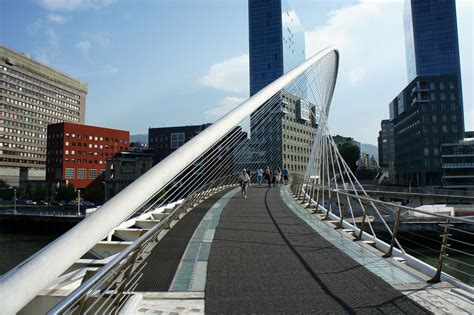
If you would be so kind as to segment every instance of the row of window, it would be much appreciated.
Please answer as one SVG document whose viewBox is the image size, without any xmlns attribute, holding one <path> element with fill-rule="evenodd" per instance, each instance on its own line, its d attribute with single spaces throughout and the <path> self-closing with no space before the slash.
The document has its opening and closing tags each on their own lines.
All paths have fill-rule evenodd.
<svg viewBox="0 0 474 315">
<path fill-rule="evenodd" d="M 76 170 L 73 168 L 66 168 L 65 171 L 65 179 L 76 179 L 75 176 L 75 172 Z M 77 179 L 87 179 L 86 174 L 87 176 L 87 170 L 85 169 L 77 169 L 77 175 Z M 96 169 L 89 169 L 89 179 L 96 179 L 98 176 L 98 170 Z M 100 169 L 100 173 L 102 177 L 104 172 L 105 174 L 105 169 Z"/>
<path fill-rule="evenodd" d="M 46 90 L 39 86 L 34 85 L 26 82 L 22 82 L 25 84 L 30 84 L 30 86 L 40 90 L 54 94 L 55 92 L 59 92 L 62 94 L 55 94 L 64 97 L 63 95 L 69 95 L 65 98 L 70 102 L 74 102 L 78 104 L 79 99 L 81 98 L 77 95 L 66 90 L 65 90 L 41 80 L 10 68 L 5 66 L 1 66 L 0 69 L 6 72 L 8 72 L 19 77 L 23 79 L 28 80 L 37 84 L 45 87 L 50 90 Z"/>
<path fill-rule="evenodd" d="M 22 100 L 27 101 L 36 105 L 40 105 L 47 108 L 51 108 L 60 111 L 64 111 L 73 114 L 79 115 L 80 107 L 75 105 L 70 104 L 56 99 L 47 95 L 42 94 L 20 86 L 7 82 L 11 81 L 9 77 L 4 75 L 3 78 L 6 81 L 0 80 L 1 86 L 5 88 L 0 91 L 3 93 Z"/>
<path fill-rule="evenodd" d="M 51 115 L 52 116 L 44 115 L 36 115 L 42 118 L 51 121 L 55 122 L 67 120 L 68 121 L 73 121 L 78 122 L 79 120 L 78 114 L 74 116 L 69 115 L 64 113 L 65 111 L 60 109 L 58 110 L 51 110 L 46 108 L 33 105 L 7 97 L 0 96 L 0 100 L 5 100 L 7 104 L 8 103 L 16 105 L 35 110 L 46 113 Z M 63 118 L 61 120 L 57 119 L 57 117 L 59 117 Z"/>
</svg>

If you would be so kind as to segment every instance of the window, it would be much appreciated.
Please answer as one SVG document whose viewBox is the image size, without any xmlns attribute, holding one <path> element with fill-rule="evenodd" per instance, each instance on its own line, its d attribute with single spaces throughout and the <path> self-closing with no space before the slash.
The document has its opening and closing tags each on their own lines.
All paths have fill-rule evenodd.
<svg viewBox="0 0 474 315">
<path fill-rule="evenodd" d="M 89 172 L 89 177 L 90 179 L 94 179 L 97 178 L 98 174 L 98 173 L 97 169 L 90 169 Z"/>
<path fill-rule="evenodd" d="M 75 171 L 73 168 L 66 168 L 65 171 L 65 178 L 68 179 L 74 179 L 74 175 Z"/>
<path fill-rule="evenodd" d="M 77 174 L 77 178 L 80 179 L 86 179 L 86 169 L 78 169 Z"/>
<path fill-rule="evenodd" d="M 174 149 L 178 148 L 184 144 L 185 136 L 185 134 L 183 133 L 171 133 L 171 148 Z"/>
</svg>

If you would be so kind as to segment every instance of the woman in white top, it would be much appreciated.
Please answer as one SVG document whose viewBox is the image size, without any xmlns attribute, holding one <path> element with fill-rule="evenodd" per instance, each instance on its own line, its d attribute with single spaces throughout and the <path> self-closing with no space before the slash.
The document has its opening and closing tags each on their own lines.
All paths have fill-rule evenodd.
<svg viewBox="0 0 474 315">
<path fill-rule="evenodd" d="M 250 181 L 250 177 L 247 172 L 246 169 L 243 169 L 243 170 L 239 177 L 242 192 L 242 196 L 244 196 L 244 198 L 247 198 L 247 191 Z"/>
</svg>

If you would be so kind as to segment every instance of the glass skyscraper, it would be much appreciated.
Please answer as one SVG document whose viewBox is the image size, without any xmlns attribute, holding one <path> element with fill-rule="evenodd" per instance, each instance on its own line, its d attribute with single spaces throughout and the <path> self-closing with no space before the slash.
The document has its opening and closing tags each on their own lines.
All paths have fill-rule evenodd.
<svg viewBox="0 0 474 315">
<path fill-rule="evenodd" d="M 456 10 L 455 0 L 405 0 L 405 6 L 404 19 L 408 81 L 412 81 L 416 76 L 451 75 L 457 75 L 460 83 L 460 64 L 457 25 Z"/>
<path fill-rule="evenodd" d="M 297 66 L 305 60 L 305 51 L 304 32 L 303 27 L 297 15 L 286 0 L 270 0 L 266 1 L 256 0 L 248 0 L 249 24 L 249 44 L 250 66 L 250 95 L 253 95 L 282 75 Z"/>
</svg>

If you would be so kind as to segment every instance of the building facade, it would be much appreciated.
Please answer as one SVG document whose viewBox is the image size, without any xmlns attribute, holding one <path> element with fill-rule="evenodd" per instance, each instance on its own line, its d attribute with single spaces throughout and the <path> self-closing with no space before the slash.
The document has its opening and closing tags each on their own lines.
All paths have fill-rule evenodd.
<svg viewBox="0 0 474 315">
<path fill-rule="evenodd" d="M 406 0 L 405 5 L 405 14 L 404 19 L 407 62 L 407 71 L 409 82 L 402 92 L 389 104 L 390 116 L 390 121 L 393 125 L 395 158 L 394 162 L 396 183 L 401 185 L 428 186 L 441 186 L 442 182 L 441 151 L 441 144 L 457 142 L 463 138 L 464 130 L 464 124 L 460 64 L 455 1 L 437 0 Z"/>
<path fill-rule="evenodd" d="M 461 189 L 470 190 L 474 189 L 474 131 L 472 135 L 466 132 L 466 136 L 463 140 L 456 143 L 446 143 L 441 145 L 441 154 L 443 174 L 442 183 L 444 188 L 453 189 Z"/>
<path fill-rule="evenodd" d="M 129 140 L 130 136 L 128 131 L 84 125 L 69 123 L 59 123 L 48 126 L 46 177 L 49 182 L 63 182 L 72 183 L 77 188 L 84 188 L 97 183 L 98 181 L 102 182 L 105 178 L 106 160 L 112 158 L 116 154 L 127 149 L 129 145 Z"/>
<path fill-rule="evenodd" d="M 398 184 L 418 186 L 437 186 L 441 185 L 442 170 L 441 165 L 441 144 L 456 142 L 463 138 L 463 112 L 460 103 L 459 91 L 456 87 L 457 75 L 450 76 L 419 76 L 410 83 L 391 103 L 391 113 L 394 130 L 395 158 L 395 165 L 396 180 Z"/>
<path fill-rule="evenodd" d="M 251 96 L 266 86 L 285 73 L 297 66 L 305 60 L 305 53 L 304 30 L 302 25 L 298 17 L 295 12 L 290 6 L 287 0 L 271 0 L 267 1 L 253 0 L 248 0 L 248 6 L 249 28 L 249 46 L 250 94 Z"/>
<path fill-rule="evenodd" d="M 148 149 L 139 150 L 136 148 L 130 148 L 134 150 L 121 152 L 106 160 L 106 171 L 105 180 L 107 187 L 107 194 L 106 199 L 114 196 L 147 171 L 153 167 L 153 151 Z"/>
<path fill-rule="evenodd" d="M 393 123 L 388 119 L 381 121 L 381 131 L 379 132 L 378 141 L 379 167 L 393 167 L 395 155 L 394 132 Z"/>
<path fill-rule="evenodd" d="M 199 125 L 181 126 L 171 127 L 149 128 L 148 135 L 149 136 L 148 143 L 149 148 L 153 150 L 154 162 L 158 163 L 206 128 L 212 124 L 209 123 Z"/>
<path fill-rule="evenodd" d="M 237 151 L 236 160 L 240 168 L 246 167 L 253 171 L 269 165 L 273 172 L 277 168 L 281 169 L 286 167 L 292 173 L 298 173 L 303 174 L 305 170 L 311 154 L 311 149 L 314 139 L 317 127 L 314 113 L 315 109 L 314 105 L 296 96 L 285 91 L 282 91 L 280 97 L 271 101 L 275 103 L 268 106 L 262 106 L 267 109 L 265 113 L 258 112 L 251 116 L 251 137 L 245 140 Z"/>
<path fill-rule="evenodd" d="M 0 45 L 0 179 L 14 185 L 19 185 L 20 171 L 23 177 L 39 180 L 45 179 L 47 132 L 47 125 L 65 121 L 82 124 L 84 123 L 86 102 L 87 84 L 83 82 L 70 77 L 31 59 L 26 55 L 17 53 Z"/>
</svg>

